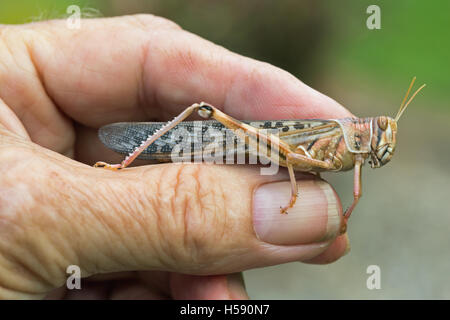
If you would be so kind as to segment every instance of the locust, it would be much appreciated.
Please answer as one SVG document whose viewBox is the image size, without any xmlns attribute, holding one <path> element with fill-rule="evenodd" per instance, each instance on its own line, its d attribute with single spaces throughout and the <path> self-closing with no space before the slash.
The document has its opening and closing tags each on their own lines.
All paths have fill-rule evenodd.
<svg viewBox="0 0 450 320">
<path fill-rule="evenodd" d="M 372 168 L 379 168 L 390 162 L 396 147 L 397 123 L 405 110 L 420 90 L 424 88 L 425 84 L 420 87 L 408 98 L 416 78 L 414 76 L 395 118 L 384 116 L 362 118 L 352 117 L 337 119 L 314 119 L 255 121 L 241 121 L 233 118 L 212 105 L 204 102 L 194 104 L 188 107 L 171 121 L 166 123 L 156 122 L 125 122 L 109 124 L 99 129 L 100 140 L 109 148 L 121 154 L 128 154 L 120 164 L 110 164 L 98 161 L 94 166 L 114 170 L 118 170 L 128 167 L 136 158 L 155 160 L 162 162 L 175 162 L 173 156 L 180 150 L 188 149 L 187 154 L 189 160 L 209 150 L 211 155 L 229 159 L 243 155 L 247 156 L 262 153 L 261 146 L 266 147 L 264 157 L 277 164 L 287 168 L 291 185 L 291 196 L 288 204 L 280 207 L 280 212 L 285 215 L 295 204 L 299 193 L 294 171 L 310 172 L 319 175 L 325 171 L 346 171 L 354 169 L 353 201 L 343 215 L 341 233 L 346 232 L 348 220 L 362 195 L 361 168 L 367 159 Z M 194 121 L 183 121 L 196 111 L 202 118 L 214 120 Z M 173 130 L 182 130 L 182 134 L 175 137 L 168 134 Z M 241 141 L 241 148 L 232 148 L 238 141 Z M 191 141 L 201 141 L 199 145 Z"/>
</svg>

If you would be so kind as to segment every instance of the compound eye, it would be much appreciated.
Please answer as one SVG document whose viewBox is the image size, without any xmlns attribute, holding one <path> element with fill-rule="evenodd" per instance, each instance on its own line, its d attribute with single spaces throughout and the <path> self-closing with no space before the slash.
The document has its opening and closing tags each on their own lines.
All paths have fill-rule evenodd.
<svg viewBox="0 0 450 320">
<path fill-rule="evenodd" d="M 378 123 L 378 127 L 382 130 L 386 130 L 387 126 L 388 123 L 386 118 L 384 117 L 379 117 L 377 123 Z"/>
<path fill-rule="evenodd" d="M 207 119 L 212 117 L 213 111 L 212 107 L 208 105 L 201 105 L 198 110 L 198 114 L 202 117 Z"/>
</svg>

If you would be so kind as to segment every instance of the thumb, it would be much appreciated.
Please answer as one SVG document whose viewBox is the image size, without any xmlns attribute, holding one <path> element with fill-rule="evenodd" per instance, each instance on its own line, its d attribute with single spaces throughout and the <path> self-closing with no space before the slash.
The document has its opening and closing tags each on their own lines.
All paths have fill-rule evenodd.
<svg viewBox="0 0 450 320">
<path fill-rule="evenodd" d="M 129 269 L 154 269 L 195 274 L 221 274 L 239 271 L 253 267 L 258 267 L 299 260 L 308 260 L 324 251 L 331 240 L 338 236 L 341 214 L 339 201 L 333 190 L 327 183 L 304 176 L 299 180 L 300 198 L 296 206 L 286 215 L 280 215 L 280 208 L 290 201 L 290 184 L 286 173 L 270 176 L 261 176 L 258 168 L 199 164 L 163 164 L 112 172 L 99 169 L 89 175 L 95 178 L 95 182 L 89 182 L 91 194 L 97 194 L 102 200 L 94 210 L 98 220 L 103 221 L 102 226 L 106 225 L 107 237 L 102 238 L 90 256 L 96 266 L 100 264 L 97 251 L 105 249 L 112 254 L 104 265 L 107 271 L 119 271 L 124 265 Z M 116 266 L 108 260 L 119 261 Z M 116 240 L 115 245 L 111 247 L 111 240 Z"/>
<path fill-rule="evenodd" d="M 0 287 L 19 292 L 44 293 L 66 282 L 68 265 L 79 265 L 83 276 L 101 273 L 130 270 L 160 270 L 202 275 L 231 273 L 247 269 L 295 261 L 308 261 L 324 252 L 338 234 L 342 213 L 341 206 L 336 194 L 326 182 L 303 175 L 298 175 L 300 196 L 294 208 L 286 215 L 280 215 L 280 207 L 288 203 L 290 195 L 288 176 L 284 171 L 272 176 L 262 176 L 257 167 L 198 164 L 166 164 L 133 168 L 115 172 L 88 167 L 33 144 L 33 149 L 22 149 L 1 160 L 7 168 L 1 205 L 8 210 L 0 211 Z"/>
</svg>

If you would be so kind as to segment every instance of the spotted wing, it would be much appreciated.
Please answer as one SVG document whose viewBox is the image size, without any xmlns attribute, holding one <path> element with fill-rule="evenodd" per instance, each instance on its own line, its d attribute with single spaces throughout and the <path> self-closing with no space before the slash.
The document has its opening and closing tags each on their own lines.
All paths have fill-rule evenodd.
<svg viewBox="0 0 450 320">
<path fill-rule="evenodd" d="M 183 121 L 151 145 L 137 158 L 150 160 L 169 161 L 173 160 L 173 156 L 184 158 L 187 156 L 191 158 L 207 154 L 215 158 L 233 157 L 248 154 L 248 146 L 239 139 L 234 133 L 215 120 L 208 121 Z M 278 131 L 281 139 L 292 146 L 311 141 L 332 130 L 336 130 L 339 126 L 332 120 L 314 120 L 288 120 L 266 121 L 241 121 L 259 129 L 264 129 L 271 133 Z M 129 154 L 145 140 L 162 127 L 166 123 L 158 122 L 124 122 L 109 124 L 99 129 L 99 138 L 107 147 L 121 154 Z"/>
</svg>

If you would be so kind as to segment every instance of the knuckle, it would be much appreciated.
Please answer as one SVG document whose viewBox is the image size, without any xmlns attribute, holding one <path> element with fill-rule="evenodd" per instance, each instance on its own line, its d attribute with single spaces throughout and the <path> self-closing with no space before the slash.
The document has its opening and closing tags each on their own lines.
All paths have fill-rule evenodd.
<svg viewBox="0 0 450 320">
<path fill-rule="evenodd" d="M 182 29 L 179 25 L 172 21 L 168 19 L 150 14 L 137 14 L 129 16 L 130 23 L 141 28 L 146 31 L 151 31 L 156 28 L 163 29 Z"/>
<path fill-rule="evenodd" d="M 159 198 L 158 215 L 164 221 L 164 225 L 169 227 L 168 232 L 162 236 L 166 238 L 165 242 L 171 244 L 170 252 L 174 255 L 173 259 L 193 262 L 197 265 L 205 263 L 211 258 L 211 248 L 210 244 L 218 242 L 225 235 L 224 222 L 226 218 L 227 210 L 226 195 L 218 183 L 214 181 L 214 176 L 202 165 L 195 165 L 179 164 L 170 167 L 163 176 L 164 181 L 159 183 L 158 198 Z"/>
</svg>

